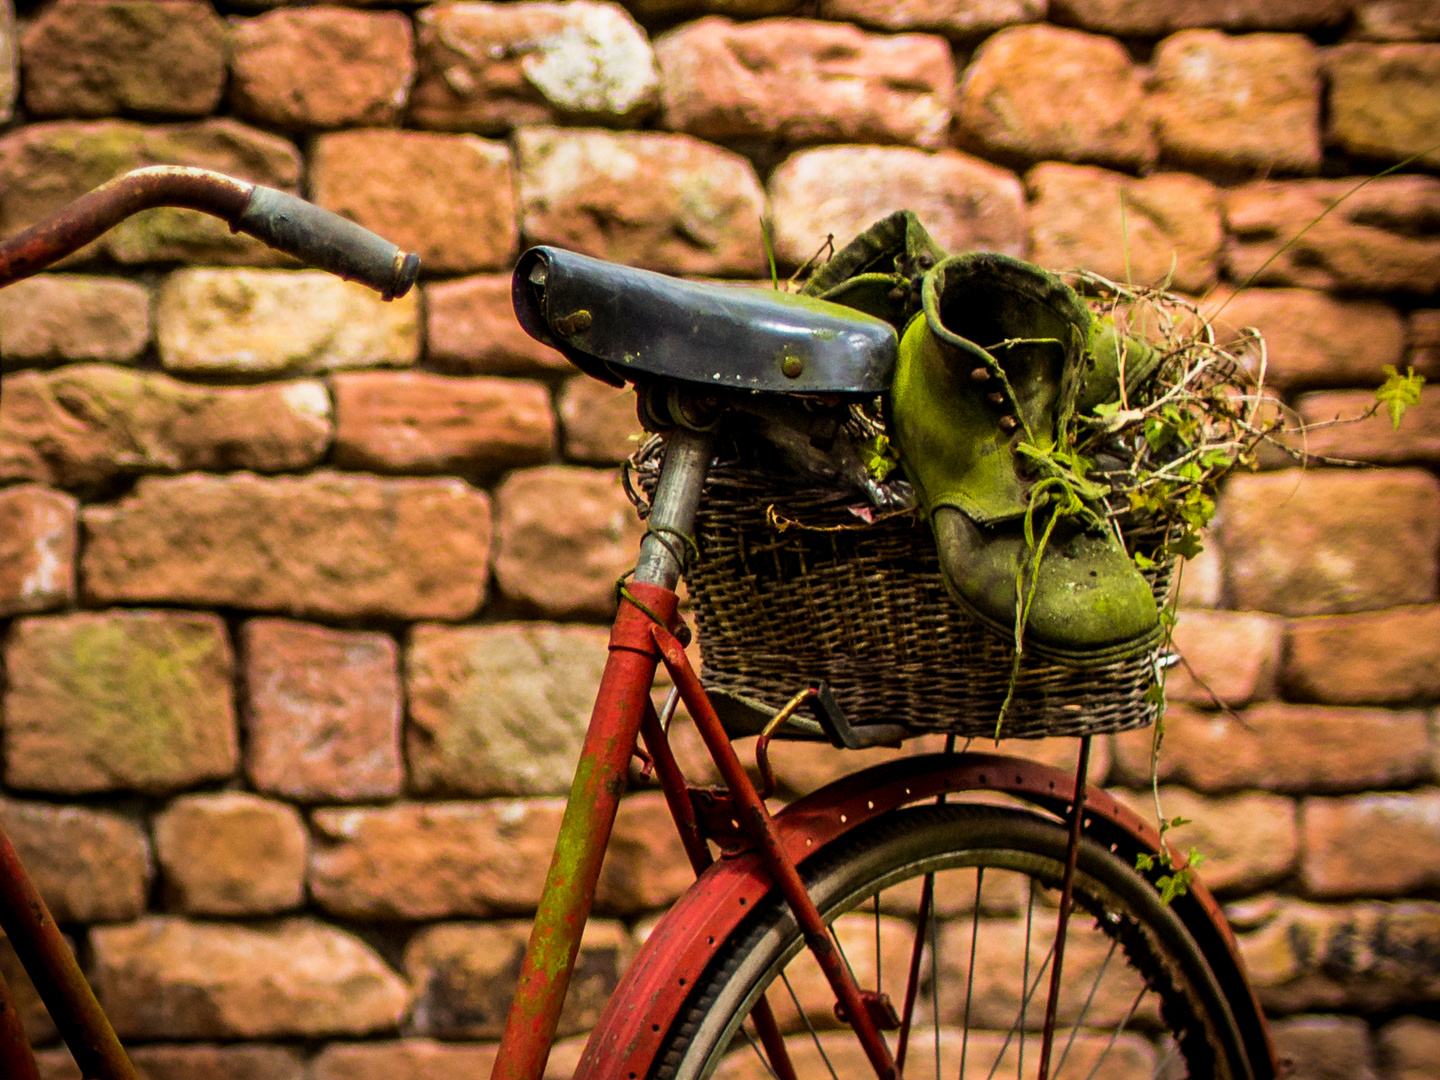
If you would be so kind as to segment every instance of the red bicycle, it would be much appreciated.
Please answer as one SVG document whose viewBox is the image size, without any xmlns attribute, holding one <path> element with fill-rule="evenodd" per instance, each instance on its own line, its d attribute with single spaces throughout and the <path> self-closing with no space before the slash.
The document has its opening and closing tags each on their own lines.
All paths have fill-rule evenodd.
<svg viewBox="0 0 1440 1080">
<path fill-rule="evenodd" d="M 1091 736 L 1081 703 L 1060 701 L 1081 732 L 1074 774 L 1017 758 L 954 749 L 965 728 L 937 715 L 929 729 L 948 732 L 945 752 L 904 757 L 854 774 L 772 812 L 771 740 L 798 736 L 850 748 L 900 742 L 914 727 L 852 713 L 830 685 L 796 668 L 784 702 L 756 700 L 694 672 L 676 591 L 683 573 L 716 563 L 705 507 L 736 492 L 735 457 L 833 457 L 853 404 L 884 394 L 897 347 L 892 327 L 846 308 L 783 293 L 685 282 L 544 247 L 523 254 L 513 279 L 520 322 L 598 379 L 636 384 L 645 425 L 662 436 L 646 455 L 647 529 L 633 573 L 622 586 L 604 672 L 493 1076 L 497 1080 L 541 1080 L 616 813 L 637 754 L 660 786 L 698 879 L 652 930 L 589 1039 L 576 1080 L 798 1080 L 799 1076 L 954 1077 L 1178 1077 L 1268 1080 L 1277 1072 L 1263 1017 L 1220 909 L 1198 881 L 1168 904 L 1136 857 L 1156 855 L 1163 840 L 1140 816 L 1086 784 Z M 138 210 L 165 204 L 205 210 L 307 262 L 397 297 L 414 284 L 419 261 L 357 226 L 288 195 L 196 169 L 144 169 L 96 190 L 63 213 L 0 245 L 0 286 L 39 271 Z M 133 1069 L 9 842 L 0 835 L 0 920 L 87 1079 L 134 1080 Z M 724 781 L 721 789 L 688 782 L 669 743 L 669 723 L 682 702 Z M 8 997 L 0 997 L 0 1066 L 8 1077 L 39 1080 L 34 1060 Z M 732 736 L 754 733 L 758 786 L 738 757 Z M 675 688 L 657 710 L 651 688 L 662 665 Z M 778 546 L 755 555 L 784 579 L 786 555 Z M 715 607 L 700 603 L 702 632 L 715 635 Z"/>
</svg>

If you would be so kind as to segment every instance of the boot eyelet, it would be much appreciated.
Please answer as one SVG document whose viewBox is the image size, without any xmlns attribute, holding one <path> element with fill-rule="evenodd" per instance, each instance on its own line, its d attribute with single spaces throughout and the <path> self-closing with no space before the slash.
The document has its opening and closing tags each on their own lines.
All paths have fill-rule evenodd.
<svg viewBox="0 0 1440 1080">
<path fill-rule="evenodd" d="M 990 371 L 984 367 L 976 367 L 970 372 L 970 377 L 973 382 L 982 383 L 988 381 L 991 377 Z"/>
<path fill-rule="evenodd" d="M 1000 391 L 995 391 L 986 394 L 987 400 L 998 405 L 1004 404 L 1006 399 L 1004 393 Z"/>
<path fill-rule="evenodd" d="M 1019 426 L 1018 420 L 1013 416 L 1007 415 L 999 418 L 998 422 L 1001 429 L 1007 432 L 1014 432 Z"/>
</svg>

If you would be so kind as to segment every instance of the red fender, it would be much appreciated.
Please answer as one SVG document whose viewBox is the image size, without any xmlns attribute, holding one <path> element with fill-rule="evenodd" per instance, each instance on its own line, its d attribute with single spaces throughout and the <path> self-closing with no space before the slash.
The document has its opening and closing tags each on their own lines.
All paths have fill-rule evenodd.
<svg viewBox="0 0 1440 1080">
<path fill-rule="evenodd" d="M 759 858 L 748 854 L 720 860 L 709 868 L 656 925 L 612 997 L 591 1036 L 573 1080 L 642 1080 L 689 992 L 727 936 L 772 888 Z M 887 812 L 941 795 L 982 789 L 1007 793 L 1063 817 L 1075 792 L 1073 774 L 1028 760 L 987 754 L 933 755 L 902 758 L 845 777 L 787 806 L 774 817 L 786 851 L 797 864 L 854 829 Z M 1214 898 L 1197 880 L 1173 907 L 1205 953 L 1230 1001 L 1249 1015 L 1235 1016 L 1260 1080 L 1275 1074 L 1274 1054 L 1260 1007 L 1249 987 L 1234 938 Z M 1157 828 L 1101 790 L 1089 788 L 1086 798 L 1085 834 L 1129 859 L 1139 852 L 1156 853 L 1160 840 Z"/>
</svg>

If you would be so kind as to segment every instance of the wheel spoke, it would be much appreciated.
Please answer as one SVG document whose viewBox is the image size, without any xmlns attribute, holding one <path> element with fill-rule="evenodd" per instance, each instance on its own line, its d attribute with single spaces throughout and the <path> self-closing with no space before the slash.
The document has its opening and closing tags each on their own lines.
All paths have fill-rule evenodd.
<svg viewBox="0 0 1440 1080">
<path fill-rule="evenodd" d="M 1149 989 L 1147 985 L 1142 985 L 1125 1016 L 1122 1022 L 1112 1034 L 1104 1049 L 1098 1058 L 1085 1080 L 1092 1080 L 1120 1036 L 1125 1030 L 1144 996 Z"/>
<path fill-rule="evenodd" d="M 1059 1061 L 1052 1075 L 1058 1078 L 1096 994 L 1100 984 L 1119 944 L 1118 939 L 1112 938 L 1109 949 L 1071 1031 Z"/>
<path fill-rule="evenodd" d="M 1023 1064 L 1025 1047 L 1026 1021 L 1030 994 L 1024 992 L 1028 984 L 1029 961 L 1033 921 L 1034 888 L 1033 883 L 1027 882 L 1027 900 L 1024 951 L 1024 974 L 1022 978 L 1022 1001 L 1019 1022 L 1019 1041 L 1017 1061 L 1017 1080 L 1023 1080 Z"/>
<path fill-rule="evenodd" d="M 802 1005 L 791 984 L 787 974 L 782 970 L 780 974 L 787 991 L 812 1039 L 833 1080 L 840 1080 L 830 1060 L 806 1011 Z"/>
<path fill-rule="evenodd" d="M 1034 981 L 1029 985 L 1028 992 L 1023 993 L 1021 1008 L 1021 1012 L 1011 1026 L 987 1077 L 987 1080 L 992 1080 L 1001 1062 L 1004 1053 L 1021 1027 L 1021 1019 L 1027 1009 L 1030 1001 L 1049 967 L 1050 961 L 1053 956 L 1053 945 L 1038 970 Z"/>
<path fill-rule="evenodd" d="M 766 1055 L 742 1023 L 740 1031 L 773 1080 L 780 1080 Z"/>
<path fill-rule="evenodd" d="M 916 921 L 916 928 L 909 965 L 903 1011 L 896 1056 L 896 1069 L 898 1074 L 903 1075 L 915 1005 L 917 1000 L 927 927 L 931 917 L 934 889 L 934 874 L 926 874 L 923 880 L 922 891 Z"/>
<path fill-rule="evenodd" d="M 981 890 L 984 878 L 985 866 L 977 867 L 976 884 L 972 917 L 972 930 L 968 960 L 968 970 L 962 1028 L 962 1040 L 959 1075 L 959 1080 L 964 1080 L 972 1003 L 972 996 L 978 933 L 978 925 L 981 906 Z M 938 978 L 937 976 L 936 996 L 938 997 Z"/>
</svg>

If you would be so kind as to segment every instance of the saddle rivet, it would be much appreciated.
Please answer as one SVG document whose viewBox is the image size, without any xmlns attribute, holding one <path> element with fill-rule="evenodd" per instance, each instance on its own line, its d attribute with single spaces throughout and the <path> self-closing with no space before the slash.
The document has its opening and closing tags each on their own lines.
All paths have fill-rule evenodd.
<svg viewBox="0 0 1440 1080">
<path fill-rule="evenodd" d="M 803 361 L 799 357 L 792 355 L 788 355 L 783 358 L 781 366 L 782 373 L 788 378 L 794 379 L 799 377 L 803 374 L 804 368 Z"/>
</svg>

